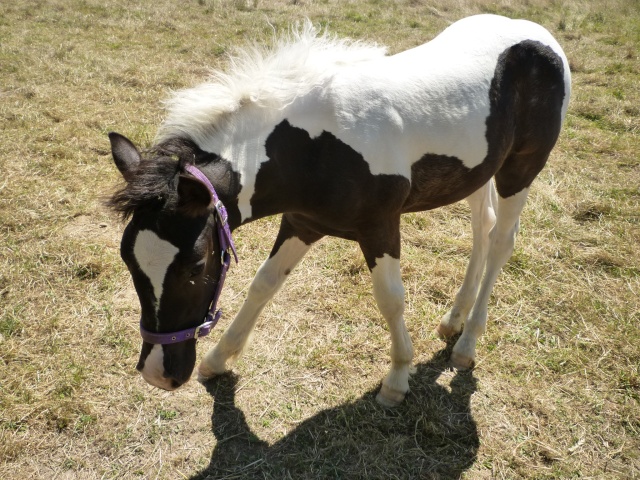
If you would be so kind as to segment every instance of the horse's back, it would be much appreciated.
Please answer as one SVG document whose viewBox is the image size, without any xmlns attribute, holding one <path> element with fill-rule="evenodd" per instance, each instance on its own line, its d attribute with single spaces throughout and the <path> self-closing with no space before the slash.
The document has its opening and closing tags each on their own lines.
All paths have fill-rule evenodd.
<svg viewBox="0 0 640 480">
<path fill-rule="evenodd" d="M 496 114 L 492 99 L 496 94 L 496 79 L 501 71 L 501 62 L 509 50 L 524 42 L 535 42 L 547 47 L 558 61 L 560 71 L 559 81 L 564 84 L 565 95 L 558 105 L 551 106 L 564 118 L 568 96 L 569 74 L 567 61 L 559 45 L 548 31 L 535 23 L 492 15 L 478 15 L 456 22 L 430 42 L 398 54 L 347 68 L 335 75 L 322 98 L 326 114 L 320 115 L 314 110 L 314 130 L 326 130 L 361 154 L 369 166 L 372 174 L 397 174 L 413 180 L 417 164 L 429 158 L 447 158 L 457 160 L 462 168 L 471 171 L 486 161 L 493 147 L 489 144 L 488 119 Z M 292 123 L 304 128 L 306 121 L 292 116 Z M 503 124 L 507 126 L 513 119 L 506 120 L 513 112 L 503 111 Z M 524 63 L 516 66 L 526 76 L 530 68 Z M 518 92 L 502 92 L 502 98 L 518 96 Z M 500 89 L 516 88 L 503 79 Z M 438 167 L 439 172 L 451 170 Z M 507 152 L 497 154 L 506 156 Z"/>
</svg>

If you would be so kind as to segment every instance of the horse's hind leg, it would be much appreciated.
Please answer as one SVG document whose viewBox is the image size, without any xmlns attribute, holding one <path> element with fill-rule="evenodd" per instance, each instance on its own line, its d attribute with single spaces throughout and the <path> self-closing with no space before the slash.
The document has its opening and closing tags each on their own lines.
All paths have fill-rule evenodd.
<svg viewBox="0 0 640 480">
<path fill-rule="evenodd" d="M 464 327 L 463 333 L 454 346 L 451 356 L 451 365 L 461 369 L 472 368 L 475 362 L 475 349 L 478 338 L 486 331 L 488 301 L 494 285 L 500 271 L 512 254 L 519 225 L 519 217 L 527 199 L 529 189 L 525 188 L 518 193 L 507 198 L 498 197 L 497 219 L 494 229 L 491 233 L 491 243 L 486 264 L 486 271 L 472 312 Z"/>
<path fill-rule="evenodd" d="M 473 240 L 473 245 L 470 260 L 463 283 L 456 296 L 451 310 L 442 318 L 441 322 L 436 328 L 437 334 L 444 339 L 448 338 L 462 331 L 462 325 L 466 320 L 475 302 L 485 266 L 490 242 L 489 234 L 496 221 L 496 215 L 494 209 L 494 205 L 496 195 L 492 181 L 490 181 L 467 198 L 471 213 Z"/>
<path fill-rule="evenodd" d="M 312 243 L 322 237 L 322 235 L 299 231 L 291 224 L 287 215 L 283 215 L 279 233 L 269 258 L 261 265 L 249 287 L 248 293 L 244 303 L 234 319 L 222 336 L 218 344 L 205 355 L 198 368 L 198 380 L 204 381 L 225 371 L 227 367 L 227 362 L 236 360 L 242 352 L 262 310 L 283 284 L 289 274 L 311 247 Z"/>
</svg>

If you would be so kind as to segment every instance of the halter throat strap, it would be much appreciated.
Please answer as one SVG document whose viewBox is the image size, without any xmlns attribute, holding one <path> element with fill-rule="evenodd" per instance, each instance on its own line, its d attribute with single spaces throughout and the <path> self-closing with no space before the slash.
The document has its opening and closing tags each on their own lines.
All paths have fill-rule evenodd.
<svg viewBox="0 0 640 480">
<path fill-rule="evenodd" d="M 216 309 L 231 261 L 231 253 L 237 263 L 238 259 L 228 223 L 228 213 L 208 178 L 194 165 L 186 165 L 185 170 L 203 183 L 210 191 L 216 216 L 216 226 L 221 252 L 221 269 L 217 285 L 212 297 L 209 310 L 202 324 L 198 326 L 175 332 L 165 333 L 158 333 L 147 330 L 140 323 L 140 333 L 144 341 L 148 343 L 165 345 L 177 343 L 205 336 L 209 334 L 222 315 L 222 309 Z"/>
</svg>

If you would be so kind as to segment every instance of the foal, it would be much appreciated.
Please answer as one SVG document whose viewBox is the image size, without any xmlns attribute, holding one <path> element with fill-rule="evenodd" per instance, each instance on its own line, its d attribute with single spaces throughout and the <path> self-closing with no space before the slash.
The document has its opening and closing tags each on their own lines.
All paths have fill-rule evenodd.
<svg viewBox="0 0 640 480">
<path fill-rule="evenodd" d="M 389 327 L 391 339 L 391 370 L 384 380 L 377 400 L 384 405 L 397 405 L 408 392 L 413 350 L 403 317 L 404 293 L 400 272 L 400 214 L 428 210 L 466 198 L 472 210 L 473 248 L 466 276 L 452 306 L 436 330 L 445 338 L 464 330 L 452 351 L 451 363 L 460 369 L 474 366 L 476 341 L 486 328 L 488 300 L 497 275 L 512 253 L 519 220 L 532 181 L 544 166 L 560 132 L 571 90 L 568 62 L 560 46 L 543 27 L 527 21 L 482 14 L 456 22 L 428 44 L 389 57 L 379 47 L 317 35 L 310 25 L 269 51 L 251 51 L 235 59 L 229 72 L 216 74 L 209 83 L 174 94 L 155 146 L 143 157 L 132 143 L 118 134 L 110 134 L 114 160 L 127 184 L 111 198 L 111 206 L 131 220 L 122 238 L 122 256 L 130 270 L 141 305 L 141 330 L 144 340 L 138 368 L 149 383 L 170 390 L 188 381 L 195 364 L 195 339 L 210 329 L 214 318 L 201 323 L 212 302 L 215 306 L 233 248 L 230 231 L 263 216 L 282 213 L 281 226 L 270 255 L 257 272 L 243 305 L 215 347 L 203 359 L 197 372 L 202 381 L 219 374 L 241 353 L 262 309 L 313 244 L 327 234 L 358 242 L 371 272 L 374 298 Z"/>
</svg>

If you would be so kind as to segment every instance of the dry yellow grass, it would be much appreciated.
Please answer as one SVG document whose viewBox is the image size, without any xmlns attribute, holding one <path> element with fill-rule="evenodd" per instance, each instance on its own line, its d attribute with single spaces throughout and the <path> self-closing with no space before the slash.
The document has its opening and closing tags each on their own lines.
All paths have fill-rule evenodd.
<svg viewBox="0 0 640 480">
<path fill-rule="evenodd" d="M 0 458 L 0 478 L 472 478 L 640 478 L 640 161 L 640 12 L 636 0 L 602 2 L 447 0 L 350 1 L 202 0 L 187 2 L 156 1 L 30 0 L 0 3 Z M 209 67 L 222 67 L 227 50 L 252 41 L 263 41 L 305 16 L 339 34 L 386 44 L 392 53 L 422 43 L 458 18 L 483 11 L 536 20 L 551 30 L 565 48 L 574 72 L 574 93 L 564 132 L 547 168 L 535 183 L 514 255 L 496 285 L 487 333 L 479 343 L 477 369 L 464 375 L 446 369 L 446 348 L 431 332 L 462 281 L 471 245 L 469 213 L 463 204 L 404 217 L 403 274 L 407 291 L 407 317 L 419 367 L 406 402 L 395 411 L 382 410 L 372 398 L 388 365 L 388 335 L 372 300 L 368 271 L 355 244 L 328 238 L 312 251 L 263 315 L 251 347 L 230 375 L 203 387 L 195 382 L 170 395 L 148 387 L 133 369 L 138 356 L 137 301 L 117 248 L 122 226 L 100 203 L 119 179 L 108 153 L 107 131 L 116 129 L 142 144 L 149 144 L 162 117 L 160 101 L 172 90 L 202 81 Z M 241 263 L 232 270 L 222 300 L 226 313 L 219 328 L 199 346 L 199 355 L 212 346 L 241 302 L 254 271 L 268 253 L 277 228 L 278 219 L 266 219 L 240 229 L 236 237 Z"/>
</svg>

